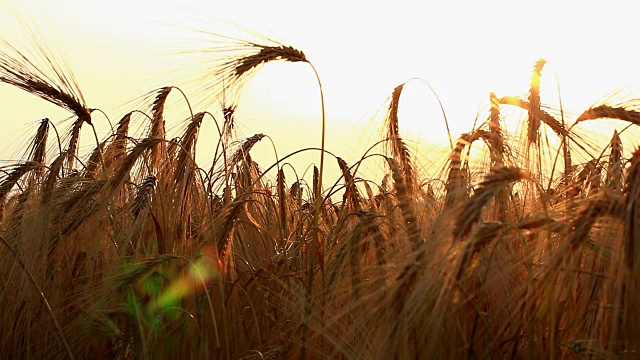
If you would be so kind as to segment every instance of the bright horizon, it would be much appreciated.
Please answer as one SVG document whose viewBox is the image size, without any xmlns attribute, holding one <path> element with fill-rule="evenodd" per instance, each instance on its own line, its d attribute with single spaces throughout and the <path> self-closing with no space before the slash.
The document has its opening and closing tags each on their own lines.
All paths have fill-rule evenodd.
<svg viewBox="0 0 640 360">
<path fill-rule="evenodd" d="M 327 111 L 327 149 L 351 162 L 357 160 L 371 144 L 380 139 L 383 125 L 372 123 L 375 112 L 384 110 L 384 102 L 396 86 L 412 78 L 423 78 L 437 93 L 445 109 L 454 139 L 471 129 L 479 110 L 484 112 L 478 122 L 484 121 L 490 91 L 500 96 L 526 94 L 533 65 L 539 57 L 548 60 L 542 75 L 542 98 L 544 103 L 557 104 L 559 80 L 563 105 L 568 114 L 575 114 L 619 89 L 640 84 L 640 70 L 634 58 L 623 50 L 633 45 L 638 33 L 633 24 L 633 6 L 622 2 L 611 2 L 604 8 L 593 5 L 556 4 L 553 0 L 516 7 L 509 1 L 458 4 L 438 3 L 421 10 L 411 1 L 397 2 L 386 8 L 374 4 L 356 5 L 345 2 L 325 2 L 306 7 L 295 1 L 205 3 L 189 0 L 180 3 L 118 0 L 107 2 L 67 0 L 63 6 L 42 0 L 20 2 L 20 8 L 46 23 L 38 25 L 66 56 L 89 106 L 106 110 L 114 124 L 129 108 L 122 104 L 164 85 L 184 85 L 169 82 L 177 68 L 171 44 L 185 35 L 171 24 L 225 34 L 220 22 L 206 21 L 204 15 L 239 24 L 302 50 L 318 70 L 323 84 Z M 320 146 L 320 107 L 317 84 L 311 69 L 304 64 L 274 63 L 266 66 L 251 80 L 238 105 L 237 122 L 243 137 L 263 133 L 272 137 L 280 157 L 299 149 Z M 67 112 L 3 83 L 0 88 L 3 107 L 0 160 L 12 160 L 24 149 L 19 146 L 33 137 L 39 118 L 48 117 L 56 124 L 68 116 Z M 441 112 L 435 97 L 424 84 L 413 80 L 406 88 L 401 99 L 401 133 L 411 142 L 448 144 Z M 274 160 L 270 142 L 263 140 L 252 153 L 260 165 L 267 168 Z M 181 119 L 167 118 L 167 129 L 182 125 Z M 15 29 L 0 25 L 10 43 Z M 214 127 L 203 125 L 200 143 L 212 131 Z M 314 153 L 302 163 L 317 162 L 318 154 Z M 199 156 L 208 159 L 207 150 L 199 149 Z M 196 96 L 186 86 L 187 97 Z"/>
</svg>

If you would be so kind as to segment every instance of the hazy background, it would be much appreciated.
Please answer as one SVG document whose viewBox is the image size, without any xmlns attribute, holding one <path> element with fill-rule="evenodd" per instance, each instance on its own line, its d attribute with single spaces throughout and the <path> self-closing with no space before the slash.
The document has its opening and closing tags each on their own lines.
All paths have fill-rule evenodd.
<svg viewBox="0 0 640 360">
<path fill-rule="evenodd" d="M 83 0 L 48 1 L 22 0 L 18 6 L 30 13 L 48 39 L 53 39 L 67 57 L 89 106 L 105 110 L 114 123 L 133 107 L 122 104 L 163 85 L 183 85 L 189 97 L 197 97 L 195 85 L 184 72 L 172 72 L 180 60 L 172 44 L 189 33 L 169 24 L 223 33 L 231 27 L 204 15 L 240 24 L 303 50 L 319 71 L 325 91 L 327 115 L 327 149 L 353 162 L 381 136 L 381 123 L 375 123 L 374 116 L 394 87 L 415 76 L 424 79 L 436 90 L 446 110 L 454 137 L 470 130 L 479 111 L 483 122 L 490 90 L 499 96 L 525 94 L 529 86 L 530 70 L 538 57 L 548 60 L 542 79 L 542 101 L 558 103 L 558 80 L 564 105 L 569 114 L 576 113 L 625 85 L 634 90 L 640 81 L 636 43 L 640 33 L 636 24 L 637 5 L 632 2 L 608 1 L 606 5 L 577 2 L 537 1 L 430 2 L 402 1 L 380 3 L 347 1 L 210 1 L 188 0 L 177 2 L 122 0 L 103 1 Z M 250 82 L 239 103 L 237 121 L 242 136 L 264 133 L 272 137 L 281 156 L 301 148 L 320 146 L 320 107 L 317 84 L 310 67 L 300 64 L 269 64 Z M 0 83 L 0 160 L 15 159 L 34 132 L 42 116 L 59 122 L 69 114 L 21 91 Z M 415 149 L 428 159 L 444 156 L 420 144 L 448 145 L 440 108 L 430 90 L 421 82 L 410 82 L 401 99 L 401 130 Z M 204 162 L 210 157 L 216 138 L 212 125 L 204 123 L 197 155 Z M 1 7 L 0 34 L 8 41 L 19 38 L 10 14 Z M 264 168 L 276 159 L 266 138 L 252 153 Z M 167 127 L 178 129 L 184 125 L 182 118 L 167 118 Z M 296 160 L 299 165 L 317 161 L 317 152 Z M 207 82 L 206 74 L 194 67 L 192 74 Z M 328 159 L 331 172 L 336 165 Z"/>
</svg>

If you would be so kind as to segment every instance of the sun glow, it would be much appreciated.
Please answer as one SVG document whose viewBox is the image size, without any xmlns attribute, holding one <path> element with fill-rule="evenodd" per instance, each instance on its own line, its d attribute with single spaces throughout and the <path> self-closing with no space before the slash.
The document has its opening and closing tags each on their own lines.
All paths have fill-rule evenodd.
<svg viewBox="0 0 640 360">
<path fill-rule="evenodd" d="M 231 2 L 216 5 L 190 1 L 174 4 L 146 1 L 115 1 L 110 3 L 73 0 L 65 2 L 64 12 L 49 2 L 33 0 L 21 5 L 37 19 L 44 18 L 48 35 L 56 41 L 69 60 L 90 106 L 108 110 L 161 86 L 170 85 L 184 86 L 189 97 L 201 97 L 207 94 L 190 92 L 188 83 L 182 85 L 175 64 L 188 60 L 189 54 L 171 54 L 174 44 L 187 34 L 182 27 L 221 32 L 232 28 L 200 14 L 208 14 L 243 25 L 302 49 L 318 70 L 325 90 L 329 150 L 358 157 L 371 139 L 371 132 L 363 127 L 381 107 L 396 86 L 412 78 L 425 79 L 409 81 L 402 96 L 399 112 L 401 134 L 419 151 L 421 144 L 444 146 L 449 142 L 442 111 L 430 85 L 440 99 L 454 139 L 484 120 L 491 90 L 499 96 L 527 94 L 533 63 L 541 56 L 548 61 L 541 79 L 543 103 L 558 104 L 560 97 L 568 119 L 616 89 L 639 82 L 640 72 L 629 56 L 610 56 L 610 52 L 583 52 L 597 42 L 606 43 L 608 48 L 624 48 L 634 32 L 625 12 L 607 15 L 615 6 L 604 9 L 581 5 L 581 17 L 570 16 L 575 9 L 544 0 L 532 8 L 519 8 L 508 2 L 495 1 L 490 4 L 465 4 L 464 12 L 452 4 L 440 3 L 420 13 L 414 10 L 411 2 L 401 2 L 385 8 L 370 6 L 366 17 L 360 16 L 360 7 L 342 4 L 337 14 L 329 3 L 316 4 L 313 13 L 305 12 L 293 1 L 283 1 L 268 5 L 258 2 L 242 5 Z M 262 132 L 272 136 L 281 155 L 307 146 L 319 146 L 320 107 L 316 81 L 306 64 L 275 63 L 267 66 L 251 81 L 238 104 L 239 127 L 246 136 Z M 46 116 L 61 119 L 37 99 L 15 93 L 14 89 L 2 85 L 0 93 L 6 103 L 22 103 L 8 109 L 2 141 L 7 144 L 10 134 L 16 134 L 24 123 Z M 206 83 L 208 75 L 193 67 L 199 82 Z M 580 26 L 596 15 L 600 26 Z M 521 26 L 546 18 L 544 27 Z M 10 28 L 5 34 L 15 34 L 15 28 Z M 12 154 L 8 146 L 2 154 Z M 567 28 L 580 29 L 568 33 Z M 289 15 L 298 10 L 298 17 Z"/>
</svg>

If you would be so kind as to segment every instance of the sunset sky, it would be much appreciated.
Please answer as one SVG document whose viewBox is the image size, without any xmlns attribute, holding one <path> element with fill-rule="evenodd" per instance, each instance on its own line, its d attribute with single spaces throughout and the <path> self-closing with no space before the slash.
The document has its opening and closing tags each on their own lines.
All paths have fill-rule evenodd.
<svg viewBox="0 0 640 360">
<path fill-rule="evenodd" d="M 188 91 L 193 83 L 179 84 L 174 71 L 177 55 L 171 45 L 189 33 L 171 24 L 220 33 L 230 28 L 217 18 L 242 25 L 303 50 L 320 74 L 325 91 L 327 115 L 327 149 L 352 161 L 362 155 L 364 148 L 379 139 L 380 127 L 371 121 L 394 87 L 413 77 L 423 78 L 437 91 L 447 113 L 454 137 L 471 129 L 478 111 L 486 111 L 490 90 L 499 95 L 525 95 L 529 85 L 530 71 L 536 59 L 543 58 L 548 61 L 542 76 L 542 101 L 557 103 L 559 82 L 564 107 L 575 113 L 620 88 L 634 89 L 640 82 L 640 68 L 635 44 L 640 34 L 633 2 L 610 1 L 606 3 L 561 2 L 548 0 L 533 2 L 496 1 L 436 2 L 398 1 L 393 2 L 213 1 L 187 0 L 170 2 L 139 0 L 67 0 L 63 1 L 25 0 L 18 3 L 21 9 L 31 14 L 48 39 L 53 39 L 68 59 L 89 106 L 106 110 L 113 123 L 131 109 L 120 105 L 160 86 L 173 84 L 184 86 L 188 96 L 196 96 Z M 269 64 L 251 81 L 239 104 L 238 121 L 242 136 L 264 133 L 273 138 L 280 156 L 305 147 L 320 145 L 320 109 L 317 84 L 310 67 L 300 64 Z M 0 83 L 1 129 L 0 159 L 7 160 L 19 155 L 20 146 L 32 136 L 41 117 L 48 117 L 57 122 L 68 115 L 37 98 Z M 411 141 L 447 143 L 440 109 L 433 95 L 423 83 L 413 81 L 403 95 L 401 129 Z M 10 15 L 1 7 L 0 31 L 10 42 L 18 36 Z M 270 144 L 264 143 L 258 152 L 271 153 Z M 169 129 L 180 120 L 167 119 Z M 206 82 L 206 74 L 193 70 L 202 80 Z M 213 128 L 203 127 L 202 138 Z M 273 161 L 273 155 L 265 156 L 264 162 Z"/>
</svg>

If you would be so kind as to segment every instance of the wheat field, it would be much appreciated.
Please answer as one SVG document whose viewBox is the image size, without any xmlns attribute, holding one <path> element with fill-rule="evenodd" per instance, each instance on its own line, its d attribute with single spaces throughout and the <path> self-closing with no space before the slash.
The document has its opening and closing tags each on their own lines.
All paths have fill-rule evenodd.
<svg viewBox="0 0 640 360">
<path fill-rule="evenodd" d="M 640 99 L 606 100 L 574 116 L 541 102 L 544 60 L 534 62 L 528 94 L 487 94 L 488 113 L 467 133 L 451 138 L 441 168 L 429 172 L 404 141 L 398 116 L 404 83 L 391 90 L 378 125 L 384 135 L 353 164 L 325 148 L 325 120 L 321 76 L 302 50 L 264 38 L 246 40 L 219 36 L 209 51 L 218 56 L 205 83 L 212 101 L 223 104 L 217 108 L 198 108 L 178 87 L 170 85 L 146 93 L 102 135 L 94 127 L 99 110 L 88 106 L 71 71 L 43 46 L 36 47 L 41 61 L 5 42 L 0 49 L 0 81 L 67 110 L 72 118 L 62 124 L 44 117 L 18 160 L 0 169 L 0 357 L 11 359 L 293 359 L 505 359 L 636 359 L 640 350 L 640 155 L 627 135 L 640 123 Z M 289 172 L 288 153 L 272 164 L 258 164 L 251 158 L 252 147 L 269 134 L 237 138 L 235 112 L 241 101 L 233 98 L 265 64 L 278 61 L 307 64 L 319 82 L 322 129 L 317 142 L 299 150 L 317 153 L 319 161 L 304 178 L 305 169 Z M 365 178 L 360 171 L 361 163 L 377 160 L 385 174 L 381 182 Z M 166 118 L 170 96 L 190 108 L 188 119 Z M 195 152 L 198 141 L 215 143 L 213 161 L 198 164 Z M 612 121 L 619 126 L 609 134 L 595 133 L 581 124 Z M 203 121 L 215 121 L 218 134 L 214 139 L 199 137 Z M 330 162 L 339 167 L 342 176 L 328 180 L 324 169 Z M 523 117 L 513 120 L 500 112 L 517 108 Z M 182 130 L 176 137 L 169 135 L 168 123 Z M 82 153 L 80 143 L 91 144 L 91 151 Z M 510 131 L 507 122 L 519 124 L 517 131 Z"/>
</svg>

